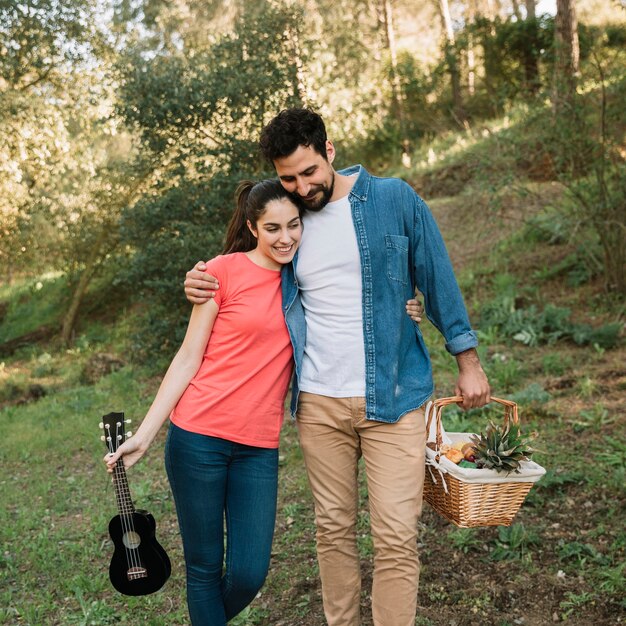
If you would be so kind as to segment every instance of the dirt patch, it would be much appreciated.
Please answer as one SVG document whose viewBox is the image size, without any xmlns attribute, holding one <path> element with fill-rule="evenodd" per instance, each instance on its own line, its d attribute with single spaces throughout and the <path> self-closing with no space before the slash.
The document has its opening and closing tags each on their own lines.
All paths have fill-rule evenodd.
<svg viewBox="0 0 626 626">
<path fill-rule="evenodd" d="M 124 367 L 125 362 L 116 355 L 105 353 L 96 353 L 89 358 L 84 367 L 81 377 L 82 381 L 86 384 L 94 384 L 103 377 Z"/>
</svg>

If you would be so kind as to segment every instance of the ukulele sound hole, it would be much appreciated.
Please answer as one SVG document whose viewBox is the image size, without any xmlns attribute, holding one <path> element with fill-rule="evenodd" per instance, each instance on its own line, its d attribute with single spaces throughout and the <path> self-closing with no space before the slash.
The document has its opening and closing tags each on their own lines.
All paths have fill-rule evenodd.
<svg viewBox="0 0 626 626">
<path fill-rule="evenodd" d="M 122 540 L 125 547 L 129 549 L 136 549 L 140 545 L 141 541 L 141 537 L 137 532 L 133 531 L 129 531 L 124 534 Z"/>
<path fill-rule="evenodd" d="M 135 580 L 147 577 L 147 572 L 146 568 L 140 567 L 132 567 L 127 572 L 127 577 L 129 581 Z"/>
</svg>

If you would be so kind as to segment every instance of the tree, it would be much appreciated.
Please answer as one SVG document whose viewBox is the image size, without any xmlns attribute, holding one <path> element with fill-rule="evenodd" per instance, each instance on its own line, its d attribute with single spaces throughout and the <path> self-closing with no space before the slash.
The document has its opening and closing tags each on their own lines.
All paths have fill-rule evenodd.
<svg viewBox="0 0 626 626">
<path fill-rule="evenodd" d="M 11 0 L 0 0 L 0 149 L 0 260 L 6 269 L 5 279 L 10 281 L 14 270 L 22 269 L 39 258 L 46 258 L 49 268 L 60 260 L 57 223 L 66 210 L 63 203 L 57 203 L 60 189 L 67 195 L 71 184 L 80 184 L 88 164 L 73 159 L 73 138 L 84 122 L 84 106 L 89 98 L 88 85 L 83 72 L 85 61 L 92 62 L 106 47 L 95 17 L 95 0 L 78 0 L 60 3 L 54 0 L 15 2 Z"/>
<path fill-rule="evenodd" d="M 555 40 L 554 44 L 555 50 L 553 108 L 556 114 L 572 108 L 576 93 L 577 78 L 579 73 L 579 58 L 580 54 L 575 4 L 575 0 L 557 0 L 557 10 L 555 22 Z"/>
<path fill-rule="evenodd" d="M 196 260 L 220 253 L 225 226 L 232 210 L 234 189 L 241 178 L 268 176 L 270 166 L 261 160 L 257 146 L 260 129 L 281 108 L 301 104 L 306 58 L 297 26 L 303 21 L 299 10 L 275 2 L 266 2 L 243 14 L 232 30 L 204 45 L 183 50 L 165 49 L 152 58 L 144 54 L 141 45 L 130 51 L 119 65 L 118 113 L 139 140 L 139 158 L 152 164 L 152 175 L 141 196 L 125 205 L 121 213 L 121 239 L 130 253 L 122 278 L 151 303 L 138 338 L 142 350 L 168 355 L 184 332 L 187 304 L 180 289 L 179 277 Z M 296 44 L 301 63 L 293 63 Z"/>
<path fill-rule="evenodd" d="M 450 75 L 453 109 L 453 114 L 457 121 L 467 127 L 467 117 L 465 112 L 461 90 L 461 85 L 459 61 L 456 49 L 455 35 L 454 33 L 448 0 L 439 0 L 439 8 L 445 40 L 444 41 L 444 58 Z"/>
<path fill-rule="evenodd" d="M 474 96 L 476 88 L 476 69 L 475 46 L 475 41 L 473 29 L 471 27 L 467 29 L 467 55 L 468 77 L 468 92 L 470 96 Z M 469 0 L 467 8 L 467 21 L 470 26 L 475 22 L 477 15 L 477 5 L 476 0 Z"/>
<path fill-rule="evenodd" d="M 525 84 L 525 92 L 533 96 L 536 95 L 540 87 L 539 76 L 539 57 L 540 53 L 539 36 L 538 30 L 539 26 L 536 15 L 536 11 L 535 0 L 526 0 L 525 32 L 525 44 L 523 48 L 523 61 Z"/>
<path fill-rule="evenodd" d="M 392 0 L 382 0 L 381 13 L 383 17 L 385 40 L 390 59 L 390 78 L 392 99 L 391 110 L 398 122 L 400 132 L 401 142 L 402 162 L 405 167 L 409 167 L 411 162 L 410 151 L 410 142 L 407 135 L 403 97 L 398 69 L 398 59 L 395 34 L 394 21 L 393 4 Z"/>
<path fill-rule="evenodd" d="M 567 192 L 567 200 L 559 210 L 571 225 L 572 239 L 579 242 L 588 266 L 595 272 L 602 272 L 606 290 L 623 297 L 626 291 L 626 167 L 623 152 L 622 121 L 624 77 L 623 64 L 618 53 L 609 54 L 603 37 L 594 43 L 588 42 L 592 62 L 587 64 L 587 70 L 593 69 L 595 89 L 585 93 L 578 93 L 576 89 L 578 66 L 578 40 L 572 30 L 576 24 L 573 6 L 562 6 L 559 0 L 555 39 L 555 85 L 551 123 L 545 134 L 546 150 L 551 154 L 557 173 Z M 614 63 L 612 71 L 606 71 Z"/>
<path fill-rule="evenodd" d="M 65 250 L 65 268 L 72 290 L 68 305 L 63 317 L 61 332 L 61 340 L 64 345 L 71 344 L 80 309 L 90 284 L 97 272 L 115 251 L 120 242 L 119 221 L 122 211 L 128 206 L 133 204 L 151 181 L 154 168 L 145 164 L 142 172 L 135 163 L 135 172 L 131 173 L 127 170 L 133 166 L 128 159 L 116 160 L 113 156 L 116 151 L 109 146 L 106 162 L 101 163 L 94 176 L 89 180 L 90 184 L 83 189 L 80 223 L 68 224 L 63 242 Z"/>
<path fill-rule="evenodd" d="M 81 63 L 86 56 L 98 50 L 105 43 L 95 23 L 97 8 L 95 0 L 74 0 L 70 2 L 59 2 L 55 0 L 29 0 L 22 3 L 11 0 L 0 0 L 0 32 L 2 36 L 2 55 L 0 55 L 1 83 L 4 89 L 8 88 L 23 92 L 33 93 L 35 87 L 58 87 L 63 85 L 73 65 Z"/>
</svg>

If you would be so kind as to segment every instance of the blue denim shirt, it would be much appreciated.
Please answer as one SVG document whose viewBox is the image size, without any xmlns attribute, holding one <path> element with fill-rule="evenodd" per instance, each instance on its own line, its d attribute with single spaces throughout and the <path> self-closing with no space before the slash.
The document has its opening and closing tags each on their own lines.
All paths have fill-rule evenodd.
<svg viewBox="0 0 626 626">
<path fill-rule="evenodd" d="M 359 173 L 349 198 L 361 261 L 363 334 L 365 347 L 366 419 L 394 423 L 404 414 L 420 407 L 433 392 L 432 368 L 428 352 L 418 324 L 409 318 L 405 310 L 406 301 L 414 296 L 415 286 L 422 292 L 426 315 L 446 340 L 446 349 L 454 355 L 477 346 L 477 336 L 471 329 L 465 306 L 441 235 L 427 204 L 401 179 L 373 177 L 362 166 L 358 165 L 338 172 L 344 175 Z M 295 366 L 290 413 L 295 416 L 299 393 L 298 384 L 306 340 L 306 323 L 295 273 L 297 253 L 292 262 L 282 269 L 283 310 L 294 351 Z"/>
</svg>

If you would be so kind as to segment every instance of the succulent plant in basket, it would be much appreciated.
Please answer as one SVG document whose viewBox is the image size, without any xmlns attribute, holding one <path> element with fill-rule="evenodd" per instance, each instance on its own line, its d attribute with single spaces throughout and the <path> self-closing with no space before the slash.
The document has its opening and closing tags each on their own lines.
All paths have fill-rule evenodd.
<svg viewBox="0 0 626 626">
<path fill-rule="evenodd" d="M 477 468 L 493 469 L 497 472 L 512 472 L 520 473 L 520 461 L 529 460 L 535 451 L 530 444 L 535 435 L 522 435 L 519 424 L 507 422 L 497 427 L 491 420 L 484 434 L 472 435 L 471 438 L 474 448 L 475 463 Z"/>
</svg>

